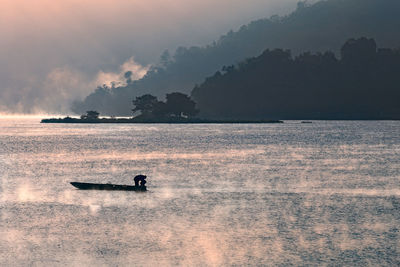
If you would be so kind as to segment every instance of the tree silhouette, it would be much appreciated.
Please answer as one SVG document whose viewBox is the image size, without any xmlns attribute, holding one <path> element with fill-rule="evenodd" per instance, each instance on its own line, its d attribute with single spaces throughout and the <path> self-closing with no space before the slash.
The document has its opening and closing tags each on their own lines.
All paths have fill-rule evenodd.
<svg viewBox="0 0 400 267">
<path fill-rule="evenodd" d="M 135 113 L 135 112 L 140 111 L 141 113 L 140 118 L 151 119 L 164 119 L 170 117 L 190 117 L 195 116 L 199 111 L 195 108 L 196 104 L 188 95 L 176 92 L 166 95 L 167 102 L 158 101 L 157 97 L 147 94 L 136 98 L 133 102 L 135 108 L 131 110 Z"/>
<path fill-rule="evenodd" d="M 184 116 L 189 116 L 187 117 L 195 116 L 198 112 L 198 110 L 194 107 L 196 107 L 196 103 L 192 100 L 191 100 L 189 96 L 185 94 L 177 92 L 175 92 L 166 95 L 166 109 L 167 113 L 177 117 Z"/>
<path fill-rule="evenodd" d="M 149 94 L 145 94 L 145 95 L 138 97 L 136 97 L 136 99 L 132 101 L 135 108 L 131 110 L 134 113 L 138 111 L 140 111 L 142 116 L 147 117 L 149 117 L 153 115 L 153 110 L 154 112 L 155 107 L 158 103 L 157 97 L 154 96 Z"/>
<path fill-rule="evenodd" d="M 99 119 L 99 117 L 100 113 L 96 111 L 87 111 L 86 114 L 82 115 L 81 118 L 81 119 L 86 120 L 94 120 Z"/>
<path fill-rule="evenodd" d="M 125 71 L 124 77 L 126 80 L 127 84 L 131 84 L 132 82 L 132 78 L 133 72 L 131 71 L 127 71 L 126 73 Z"/>
</svg>

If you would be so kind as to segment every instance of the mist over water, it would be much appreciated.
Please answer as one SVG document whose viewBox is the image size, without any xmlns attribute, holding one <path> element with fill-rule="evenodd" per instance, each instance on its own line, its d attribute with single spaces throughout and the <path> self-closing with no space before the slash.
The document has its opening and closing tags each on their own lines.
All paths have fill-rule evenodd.
<svg viewBox="0 0 400 267">
<path fill-rule="evenodd" d="M 302 124 L 297 121 L 290 121 L 283 124 L 214 124 L 210 125 L 122 124 L 39 124 L 37 119 L 0 119 L 0 266 L 46 265 L 53 266 L 140 266 L 205 265 L 210 266 L 233 265 L 400 265 L 399 229 L 400 225 L 400 123 L 389 121 L 317 121 L 312 124 Z M 71 181 L 133 184 L 133 176 L 140 173 L 148 175 L 147 193 L 123 192 L 80 191 L 69 185 Z"/>
</svg>

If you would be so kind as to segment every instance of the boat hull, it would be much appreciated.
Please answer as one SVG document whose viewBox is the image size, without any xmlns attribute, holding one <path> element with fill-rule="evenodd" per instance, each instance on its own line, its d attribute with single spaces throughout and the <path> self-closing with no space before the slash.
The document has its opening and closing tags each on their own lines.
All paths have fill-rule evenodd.
<svg viewBox="0 0 400 267">
<path fill-rule="evenodd" d="M 106 184 L 87 183 L 75 182 L 71 182 L 71 185 L 81 190 L 99 190 L 120 191 L 142 191 L 140 192 L 147 191 L 147 190 L 145 186 L 134 186 L 126 185 Z"/>
</svg>

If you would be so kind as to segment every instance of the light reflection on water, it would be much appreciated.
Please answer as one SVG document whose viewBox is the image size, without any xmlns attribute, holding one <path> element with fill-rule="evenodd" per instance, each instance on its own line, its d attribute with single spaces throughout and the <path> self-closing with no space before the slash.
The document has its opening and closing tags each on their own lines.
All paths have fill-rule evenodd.
<svg viewBox="0 0 400 267">
<path fill-rule="evenodd" d="M 106 125 L 40 124 L 34 119 L 1 119 L 0 124 L 0 212 L 0 265 L 17 266 L 34 265 L 87 266 L 207 265 L 211 266 L 232 265 L 398 265 L 400 248 L 399 238 L 400 216 L 400 122 L 315 122 L 311 124 L 288 122 L 284 124 L 200 125 Z M 149 193 L 80 191 L 69 185 L 69 181 L 104 182 L 131 184 L 133 176 L 139 173 L 147 174 Z"/>
</svg>

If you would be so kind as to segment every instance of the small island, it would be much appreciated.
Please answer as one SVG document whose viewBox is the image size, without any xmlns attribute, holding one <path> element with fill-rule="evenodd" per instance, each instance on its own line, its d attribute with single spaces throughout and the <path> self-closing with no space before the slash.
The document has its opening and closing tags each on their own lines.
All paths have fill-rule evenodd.
<svg viewBox="0 0 400 267">
<path fill-rule="evenodd" d="M 41 119 L 41 123 L 217 123 L 215 124 L 224 123 L 284 123 L 280 120 L 257 120 L 235 119 L 227 119 L 223 120 L 217 119 L 204 119 L 195 116 L 200 112 L 196 108 L 196 104 L 188 95 L 176 92 L 166 95 L 166 102 L 160 101 L 154 96 L 147 94 L 136 98 L 133 102 L 134 108 L 132 111 L 134 116 L 130 118 L 100 117 L 100 113 L 92 110 L 87 112 L 79 118 L 74 118 L 69 116 L 62 118 Z"/>
<path fill-rule="evenodd" d="M 63 118 L 58 118 L 42 119 L 40 123 L 90 123 L 94 124 L 101 123 L 142 123 L 140 124 L 149 123 L 156 123 L 179 124 L 187 123 L 198 124 L 225 124 L 223 123 L 231 124 L 235 124 L 244 123 L 242 124 L 251 123 L 284 123 L 280 120 L 212 120 L 196 118 L 179 118 L 157 119 L 153 119 L 145 120 L 133 118 L 105 118 L 91 119 L 87 119 L 73 118 L 68 116 Z"/>
</svg>

